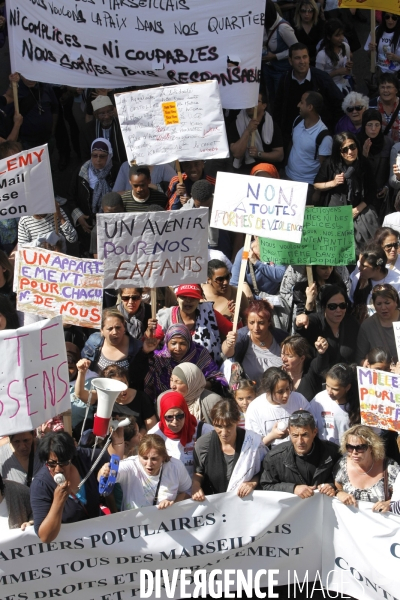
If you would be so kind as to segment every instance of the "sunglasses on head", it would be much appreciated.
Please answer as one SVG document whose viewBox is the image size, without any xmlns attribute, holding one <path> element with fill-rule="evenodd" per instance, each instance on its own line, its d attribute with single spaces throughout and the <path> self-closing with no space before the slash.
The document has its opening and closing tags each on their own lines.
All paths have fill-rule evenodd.
<svg viewBox="0 0 400 600">
<path fill-rule="evenodd" d="M 343 154 L 348 154 L 349 152 L 357 150 L 357 145 L 354 143 L 342 148 L 341 148 L 340 152 Z"/>
<path fill-rule="evenodd" d="M 315 426 L 315 421 L 314 417 L 310 414 L 306 412 L 306 414 L 302 414 L 290 415 L 288 421 L 289 425 L 290 425 L 302 424 Z"/>
<path fill-rule="evenodd" d="M 48 460 L 46 463 L 47 466 L 51 468 L 55 468 L 57 466 L 61 467 L 65 467 L 69 465 L 71 462 L 71 460 L 65 461 L 60 461 Z"/>
<path fill-rule="evenodd" d="M 347 306 L 348 305 L 344 302 L 340 303 L 331 303 L 327 304 L 327 308 L 332 311 L 336 310 L 338 308 L 342 310 L 346 310 Z"/>
<path fill-rule="evenodd" d="M 357 105 L 355 106 L 351 106 L 346 109 L 346 112 L 351 113 L 355 111 L 361 111 L 364 107 L 365 106 Z"/>
<path fill-rule="evenodd" d="M 351 453 L 355 451 L 355 452 L 360 453 L 364 453 L 368 448 L 369 447 L 368 444 L 364 444 L 356 445 L 346 444 L 346 448 L 347 452 Z"/>
<path fill-rule="evenodd" d="M 140 300 L 141 298 L 141 296 L 139 295 L 122 295 L 121 298 L 124 302 L 128 302 L 129 300 L 136 301 Z"/>
<path fill-rule="evenodd" d="M 219 282 L 217 283 L 222 283 L 226 281 L 229 281 L 231 277 L 231 274 L 228 274 L 224 276 L 215 277 L 214 281 Z"/>
<path fill-rule="evenodd" d="M 180 413 L 175 415 L 169 416 L 164 416 L 165 421 L 169 423 L 173 422 L 173 420 L 182 420 L 185 418 L 185 414 L 184 413 Z"/>
<path fill-rule="evenodd" d="M 387 244 L 383 246 L 384 250 L 394 249 L 398 249 L 399 245 L 399 242 L 394 242 L 396 243 Z"/>
<path fill-rule="evenodd" d="M 391 19 L 395 21 L 399 20 L 398 19 L 398 15 L 389 14 L 385 14 L 384 19 L 387 20 Z"/>
</svg>

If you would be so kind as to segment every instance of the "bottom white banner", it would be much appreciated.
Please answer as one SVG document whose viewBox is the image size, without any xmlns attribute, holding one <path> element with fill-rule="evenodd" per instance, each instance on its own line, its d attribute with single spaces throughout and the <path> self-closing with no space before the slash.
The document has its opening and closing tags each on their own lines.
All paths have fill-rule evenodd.
<svg viewBox="0 0 400 600">
<path fill-rule="evenodd" d="M 211 496 L 202 503 L 187 501 L 161 511 L 154 507 L 129 511 L 84 522 L 63 526 L 57 539 L 50 543 L 42 543 L 30 527 L 25 532 L 11 531 L 3 537 L 0 549 L 0 600 L 32 600 L 68 597 L 81 600 L 127 600 L 131 598 L 204 598 L 208 592 L 214 598 L 232 597 L 235 589 L 266 598 L 258 589 L 268 585 L 268 597 L 272 597 L 273 586 L 296 583 L 301 587 L 304 581 L 317 581 L 316 588 L 326 587 L 362 599 L 393 598 L 399 588 L 392 573 L 398 573 L 400 565 L 400 519 L 392 515 L 376 515 L 365 502 L 357 511 L 319 494 L 305 501 L 287 493 L 257 492 L 243 500 L 233 493 Z"/>
</svg>

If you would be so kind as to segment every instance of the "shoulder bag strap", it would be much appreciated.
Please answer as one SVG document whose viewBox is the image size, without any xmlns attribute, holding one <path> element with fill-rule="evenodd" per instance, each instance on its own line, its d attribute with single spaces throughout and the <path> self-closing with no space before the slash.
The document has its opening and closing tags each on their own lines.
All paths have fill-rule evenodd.
<svg viewBox="0 0 400 600">
<path fill-rule="evenodd" d="M 35 440 L 33 440 L 29 457 L 28 472 L 27 471 L 26 486 L 29 488 L 31 484 L 33 476 L 34 457 L 35 451 Z"/>
<path fill-rule="evenodd" d="M 266 41 L 265 46 L 268 50 L 269 43 L 272 36 L 282 22 L 281 20 L 271 31 Z"/>
<path fill-rule="evenodd" d="M 387 135 L 392 127 L 399 113 L 400 109 L 400 99 L 399 102 L 394 112 L 393 113 L 391 118 L 389 122 L 386 126 L 384 130 L 383 135 Z"/>
<path fill-rule="evenodd" d="M 160 475 L 156 490 L 155 495 L 153 501 L 153 506 L 157 505 L 158 501 L 158 496 L 161 483 L 162 476 L 163 466 L 161 466 Z"/>
</svg>

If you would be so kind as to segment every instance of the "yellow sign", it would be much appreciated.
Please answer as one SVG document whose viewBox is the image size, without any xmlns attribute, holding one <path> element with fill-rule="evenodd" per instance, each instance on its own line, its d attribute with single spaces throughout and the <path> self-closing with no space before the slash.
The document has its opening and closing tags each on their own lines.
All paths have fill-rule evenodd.
<svg viewBox="0 0 400 600">
<path fill-rule="evenodd" d="M 349 8 L 370 9 L 384 11 L 389 12 L 393 14 L 400 14 L 400 0 L 339 0 L 338 4 L 339 8 Z"/>
<path fill-rule="evenodd" d="M 165 102 L 161 103 L 164 119 L 165 125 L 175 124 L 179 124 L 179 119 L 176 102 L 172 101 L 173 102 Z"/>
</svg>

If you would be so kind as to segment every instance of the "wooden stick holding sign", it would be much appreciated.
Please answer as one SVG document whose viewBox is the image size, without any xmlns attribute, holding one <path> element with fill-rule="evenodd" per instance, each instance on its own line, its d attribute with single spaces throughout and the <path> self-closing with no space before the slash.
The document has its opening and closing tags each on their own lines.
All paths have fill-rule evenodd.
<svg viewBox="0 0 400 600">
<path fill-rule="evenodd" d="M 184 185 L 184 182 L 181 169 L 180 161 L 176 159 L 175 164 L 179 184 Z M 181 204 L 185 204 L 188 199 L 188 197 L 186 191 L 184 196 L 180 196 L 181 202 Z M 182 198 L 186 198 L 186 202 L 182 202 Z"/>
<path fill-rule="evenodd" d="M 18 90 L 18 86 L 17 82 L 13 81 L 12 83 L 12 87 L 14 103 L 14 110 L 16 114 L 19 114 L 19 107 Z"/>
<path fill-rule="evenodd" d="M 371 44 L 376 44 L 376 29 L 375 31 L 376 23 L 375 10 L 372 9 L 370 12 L 371 16 L 370 27 L 370 38 Z M 371 62 L 370 71 L 373 75 L 374 74 L 376 70 L 376 50 L 372 50 L 374 51 L 371 51 Z"/>
<path fill-rule="evenodd" d="M 309 288 L 313 283 L 314 281 L 313 279 L 313 275 L 312 266 L 307 265 L 306 267 L 306 271 L 307 275 L 308 284 Z"/>
<path fill-rule="evenodd" d="M 152 319 L 156 319 L 157 307 L 157 288 L 151 288 L 151 297 L 150 295 L 151 301 L 151 311 Z"/>
<path fill-rule="evenodd" d="M 245 276 L 251 241 L 251 235 L 246 233 L 245 239 L 239 276 L 237 292 L 236 296 L 236 300 L 233 324 L 233 332 L 237 332 L 237 326 L 239 315 L 243 290 L 243 288 L 245 281 Z"/>
</svg>

